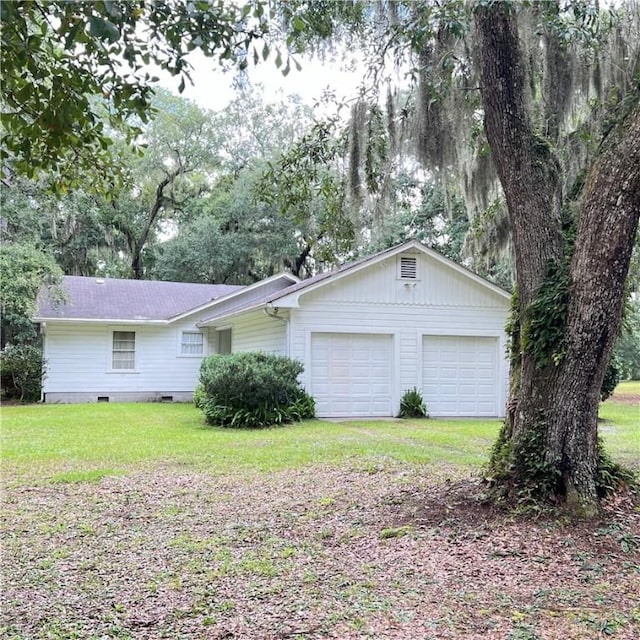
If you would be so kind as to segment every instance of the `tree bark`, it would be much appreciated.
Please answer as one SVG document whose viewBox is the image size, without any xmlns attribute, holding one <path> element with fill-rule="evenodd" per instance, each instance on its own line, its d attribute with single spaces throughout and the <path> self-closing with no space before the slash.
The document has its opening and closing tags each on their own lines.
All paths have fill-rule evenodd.
<svg viewBox="0 0 640 640">
<path fill-rule="evenodd" d="M 640 216 L 640 104 L 636 104 L 606 143 L 606 147 L 591 169 L 580 213 L 577 235 L 570 273 L 571 285 L 565 337 L 566 354 L 559 368 L 553 402 L 549 405 L 548 461 L 560 464 L 567 501 L 579 509 L 597 502 L 595 480 L 598 459 L 597 444 L 597 415 L 602 383 L 620 326 L 624 294 L 624 287 Z"/>
<path fill-rule="evenodd" d="M 524 344 L 520 345 L 518 365 L 512 369 L 510 423 L 504 435 L 511 446 L 511 468 L 501 481 L 512 489 L 515 475 L 520 482 L 528 473 L 531 484 L 540 481 L 528 464 L 525 442 L 541 444 L 545 474 L 557 480 L 545 486 L 546 498 L 564 499 L 574 512 L 589 516 L 597 512 L 596 478 L 598 461 L 597 440 L 597 413 L 601 386 L 620 322 L 624 286 L 640 212 L 640 110 L 636 105 L 592 168 L 579 214 L 578 229 L 569 271 L 568 303 L 562 353 L 542 366 Z M 516 8 L 510 3 L 496 2 L 476 8 L 475 21 L 481 47 L 481 85 L 485 114 L 485 128 L 498 174 L 505 194 L 513 236 L 519 304 L 519 335 L 524 335 L 532 313 L 531 305 L 548 275 L 550 264 L 562 264 L 569 244 L 564 240 L 560 212 L 562 199 L 559 164 L 543 138 L 535 130 L 525 102 L 527 74 L 518 37 Z"/>
<path fill-rule="evenodd" d="M 527 322 L 529 307 L 547 274 L 550 261 L 559 261 L 564 253 L 560 212 L 560 184 L 557 161 L 544 141 L 535 132 L 525 100 L 526 71 L 519 38 L 515 11 L 505 3 L 495 3 L 477 10 L 476 21 L 480 42 L 481 88 L 485 112 L 485 127 L 493 158 L 506 198 L 514 247 L 520 319 L 523 324 Z M 512 436 L 516 438 L 529 430 L 538 410 L 548 395 L 552 371 L 540 372 L 532 355 L 522 352 L 520 360 L 517 383 L 511 385 L 512 395 L 510 405 L 516 409 L 510 412 Z"/>
</svg>

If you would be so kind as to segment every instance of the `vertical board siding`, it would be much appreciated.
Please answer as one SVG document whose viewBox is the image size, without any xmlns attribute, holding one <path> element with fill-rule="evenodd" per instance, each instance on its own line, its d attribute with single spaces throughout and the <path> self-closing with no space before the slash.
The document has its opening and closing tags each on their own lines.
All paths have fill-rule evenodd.
<svg viewBox="0 0 640 640">
<path fill-rule="evenodd" d="M 427 255 L 416 254 L 418 271 L 416 279 L 403 280 L 399 278 L 398 260 L 402 256 L 393 256 L 364 270 L 350 275 L 346 275 L 340 280 L 311 292 L 305 296 L 308 300 L 317 298 L 325 301 L 357 303 L 397 304 L 411 306 L 436 306 L 493 308 L 502 309 L 505 304 L 505 298 L 487 288 L 480 285 L 471 278 Z"/>
</svg>

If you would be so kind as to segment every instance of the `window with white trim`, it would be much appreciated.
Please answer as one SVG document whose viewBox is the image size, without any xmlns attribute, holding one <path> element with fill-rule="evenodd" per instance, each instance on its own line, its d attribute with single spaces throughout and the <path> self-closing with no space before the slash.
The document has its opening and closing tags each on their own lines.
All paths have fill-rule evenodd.
<svg viewBox="0 0 640 640">
<path fill-rule="evenodd" d="M 195 356 L 204 354 L 204 337 L 202 333 L 197 331 L 184 331 L 181 333 L 180 354 L 183 355 L 190 355 Z"/>
<path fill-rule="evenodd" d="M 414 280 L 418 279 L 418 266 L 416 257 L 406 256 L 400 256 L 399 261 L 399 275 L 400 279 L 407 280 Z"/>
<path fill-rule="evenodd" d="M 112 370 L 135 370 L 135 331 L 113 331 L 112 354 Z"/>
</svg>

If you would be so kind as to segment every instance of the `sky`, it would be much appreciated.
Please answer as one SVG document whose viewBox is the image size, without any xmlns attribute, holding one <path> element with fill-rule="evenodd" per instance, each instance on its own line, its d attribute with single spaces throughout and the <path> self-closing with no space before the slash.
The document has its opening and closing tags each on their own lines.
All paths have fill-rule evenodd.
<svg viewBox="0 0 640 640">
<path fill-rule="evenodd" d="M 275 102 L 283 96 L 299 94 L 305 103 L 311 106 L 318 102 L 327 89 L 335 91 L 337 99 L 353 97 L 357 92 L 362 76 L 362 68 L 350 71 L 341 68 L 341 64 L 322 61 L 296 56 L 303 68 L 299 72 L 292 63 L 290 72 L 285 78 L 272 60 L 262 61 L 256 66 L 250 65 L 247 71 L 251 83 L 259 83 L 263 85 L 265 102 Z M 223 109 L 234 97 L 233 80 L 235 75 L 231 72 L 222 72 L 213 59 L 208 59 L 198 52 L 194 52 L 189 59 L 194 69 L 192 73 L 193 85 L 187 84 L 182 96 L 195 101 L 200 107 L 216 111 Z M 178 95 L 179 77 L 172 77 L 167 74 L 157 73 L 160 77 L 160 85 Z"/>
</svg>

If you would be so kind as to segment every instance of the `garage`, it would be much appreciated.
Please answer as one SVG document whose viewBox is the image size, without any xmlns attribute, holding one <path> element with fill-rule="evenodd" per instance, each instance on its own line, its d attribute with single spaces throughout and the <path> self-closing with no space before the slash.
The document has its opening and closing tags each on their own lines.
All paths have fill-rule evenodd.
<svg viewBox="0 0 640 640">
<path fill-rule="evenodd" d="M 498 404 L 499 392 L 498 383 L 499 341 L 497 337 L 459 336 L 423 336 L 422 354 L 423 392 L 425 402 L 431 416 L 465 416 L 492 417 L 500 415 Z"/>
<path fill-rule="evenodd" d="M 311 392 L 316 400 L 316 414 L 321 417 L 371 416 L 393 416 L 392 398 L 393 342 L 390 334 L 331 333 L 311 333 Z"/>
</svg>

